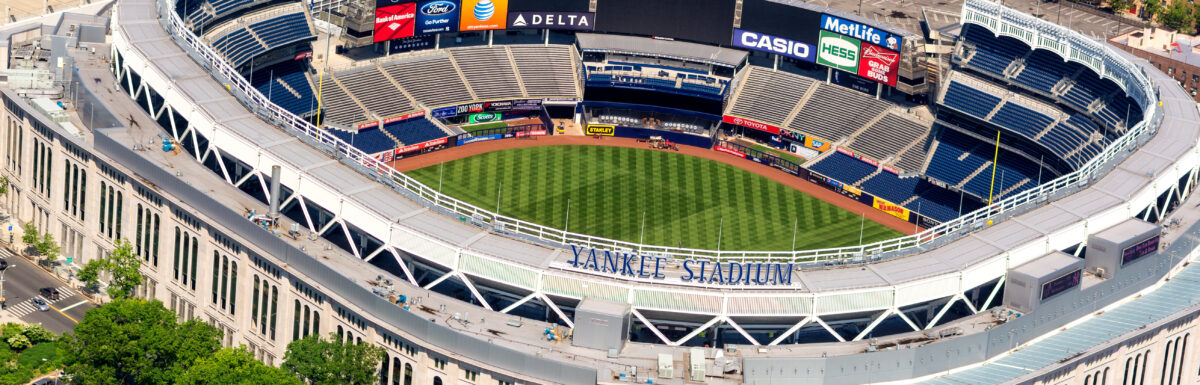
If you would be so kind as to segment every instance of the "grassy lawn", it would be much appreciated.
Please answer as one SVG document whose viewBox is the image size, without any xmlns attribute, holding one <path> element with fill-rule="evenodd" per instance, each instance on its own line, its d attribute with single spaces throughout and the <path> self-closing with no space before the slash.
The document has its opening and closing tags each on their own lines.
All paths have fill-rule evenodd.
<svg viewBox="0 0 1200 385">
<path fill-rule="evenodd" d="M 542 146 L 492 152 L 444 164 L 443 192 L 489 210 L 495 210 L 500 187 L 500 210 L 502 214 L 557 228 L 563 228 L 570 199 L 569 231 L 636 242 L 641 234 L 642 217 L 645 212 L 644 243 L 697 248 L 717 249 L 719 232 L 721 250 L 788 250 L 792 247 L 793 227 L 797 229 L 795 243 L 797 250 L 859 244 L 860 213 L 847 211 L 769 179 L 722 163 L 676 153 L 643 149 L 594 146 Z M 874 222 L 866 221 L 862 233 L 864 243 L 896 237 L 902 234 Z M 408 172 L 414 177 L 431 186 L 438 186 L 439 165 Z"/>
<path fill-rule="evenodd" d="M 805 159 L 791 152 L 785 151 L 770 147 L 762 145 L 756 145 L 753 149 L 760 151 L 772 153 L 781 157 L 782 159 L 790 161 L 799 165 L 803 163 Z"/>
<path fill-rule="evenodd" d="M 463 130 L 469 133 L 473 133 L 477 131 L 507 126 L 507 123 L 503 122 L 492 122 L 486 123 L 472 125 L 468 125 L 460 126 Z"/>
</svg>

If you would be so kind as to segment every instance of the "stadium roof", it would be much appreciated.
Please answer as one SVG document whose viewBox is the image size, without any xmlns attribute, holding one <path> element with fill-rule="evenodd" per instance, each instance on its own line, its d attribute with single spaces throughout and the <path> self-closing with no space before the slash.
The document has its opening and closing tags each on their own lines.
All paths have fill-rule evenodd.
<svg viewBox="0 0 1200 385">
<path fill-rule="evenodd" d="M 601 34 L 580 33 L 576 35 L 578 44 L 582 50 L 615 53 L 643 55 L 672 58 L 733 67 L 740 65 L 745 59 L 748 54 L 744 51 L 724 48 L 694 43 L 641 37 Z"/>
</svg>

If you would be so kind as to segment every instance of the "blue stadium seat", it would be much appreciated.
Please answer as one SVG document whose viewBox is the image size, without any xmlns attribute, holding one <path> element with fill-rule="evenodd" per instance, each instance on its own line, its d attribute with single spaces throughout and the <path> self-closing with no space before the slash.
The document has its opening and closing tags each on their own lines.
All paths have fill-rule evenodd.
<svg viewBox="0 0 1200 385">
<path fill-rule="evenodd" d="M 368 154 L 373 154 L 396 148 L 400 145 L 390 138 L 377 127 L 360 130 L 356 133 L 352 133 L 335 129 L 328 129 L 328 132 Z"/>
<path fill-rule="evenodd" d="M 852 184 L 872 173 L 878 169 L 878 166 L 873 166 L 843 153 L 835 151 L 833 154 L 818 162 L 810 167 L 812 170 L 844 183 L 848 183 Z"/>
<path fill-rule="evenodd" d="M 944 96 L 943 104 L 982 119 L 986 117 L 990 112 L 1001 100 L 998 96 L 992 95 L 961 83 L 952 80 Z"/>
<path fill-rule="evenodd" d="M 921 179 L 918 177 L 912 177 L 902 178 L 897 175 L 887 171 L 883 171 L 870 178 L 863 182 L 861 188 L 866 191 L 876 196 L 897 204 L 901 203 L 915 195 L 916 188 Z"/>
<path fill-rule="evenodd" d="M 1010 131 L 1020 134 L 1032 140 L 1042 131 L 1046 129 L 1050 124 L 1054 123 L 1054 119 L 1041 113 L 1020 105 L 1013 102 L 1008 102 L 1003 105 L 992 118 L 991 121 L 1000 125 L 1006 128 Z"/>
<path fill-rule="evenodd" d="M 1029 46 L 1018 40 L 1008 37 L 994 37 L 990 31 L 983 28 L 968 25 L 964 27 L 963 38 L 975 44 L 976 52 L 966 64 L 998 78 L 1005 78 L 1004 71 L 1011 63 L 1029 50 Z"/>
<path fill-rule="evenodd" d="M 420 143 L 448 136 L 445 132 L 428 120 L 421 118 L 406 121 L 386 124 L 383 129 L 398 139 L 403 145 L 408 145 Z"/>
<path fill-rule="evenodd" d="M 305 75 L 305 68 L 297 62 L 291 61 L 265 69 L 255 71 L 252 77 L 254 87 L 269 98 L 272 102 L 297 115 L 303 116 L 316 110 L 316 101 L 311 84 Z M 286 83 L 295 93 L 280 85 L 279 81 Z"/>
<path fill-rule="evenodd" d="M 1051 94 L 1054 86 L 1064 77 L 1074 73 L 1081 65 L 1065 61 L 1055 53 L 1045 50 L 1034 50 L 1026 60 L 1025 68 L 1013 79 L 1018 83 L 1028 86 L 1032 89 Z"/>
</svg>

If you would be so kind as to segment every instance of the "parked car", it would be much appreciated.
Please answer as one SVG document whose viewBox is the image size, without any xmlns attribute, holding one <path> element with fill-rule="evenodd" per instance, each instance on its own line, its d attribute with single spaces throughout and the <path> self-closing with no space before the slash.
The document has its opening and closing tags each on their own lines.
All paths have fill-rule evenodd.
<svg viewBox="0 0 1200 385">
<path fill-rule="evenodd" d="M 32 301 L 35 306 L 37 306 L 39 310 L 45 312 L 45 311 L 49 311 L 50 309 L 46 301 L 40 298 L 33 298 Z"/>
<path fill-rule="evenodd" d="M 48 300 L 54 301 L 59 299 L 61 293 L 57 289 L 53 288 L 41 288 L 40 293 L 42 297 Z"/>
<path fill-rule="evenodd" d="M 5 270 L 8 266 L 8 262 L 5 260 L 7 259 L 0 259 L 0 270 Z"/>
</svg>

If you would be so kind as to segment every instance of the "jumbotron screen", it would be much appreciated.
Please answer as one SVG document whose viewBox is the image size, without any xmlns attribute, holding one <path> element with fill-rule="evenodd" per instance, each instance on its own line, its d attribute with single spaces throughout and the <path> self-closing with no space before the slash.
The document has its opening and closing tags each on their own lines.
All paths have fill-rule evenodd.
<svg viewBox="0 0 1200 385">
<path fill-rule="evenodd" d="M 602 31 L 674 38 L 721 45 L 729 44 L 730 38 L 730 28 L 732 28 L 735 0 L 603 0 L 597 2 L 596 17 L 597 23 L 596 30 Z"/>
</svg>

